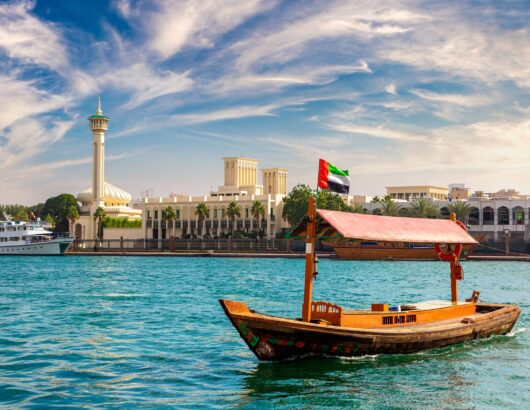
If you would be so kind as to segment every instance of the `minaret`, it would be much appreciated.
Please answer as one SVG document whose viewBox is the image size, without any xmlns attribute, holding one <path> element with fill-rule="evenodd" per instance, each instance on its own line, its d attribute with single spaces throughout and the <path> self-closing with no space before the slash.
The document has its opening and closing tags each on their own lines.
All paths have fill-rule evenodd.
<svg viewBox="0 0 530 410">
<path fill-rule="evenodd" d="M 108 127 L 109 118 L 103 115 L 101 108 L 101 102 L 98 96 L 98 107 L 95 115 L 88 117 L 93 136 L 93 165 L 92 186 L 93 204 L 95 207 L 104 206 L 104 134 Z"/>
</svg>

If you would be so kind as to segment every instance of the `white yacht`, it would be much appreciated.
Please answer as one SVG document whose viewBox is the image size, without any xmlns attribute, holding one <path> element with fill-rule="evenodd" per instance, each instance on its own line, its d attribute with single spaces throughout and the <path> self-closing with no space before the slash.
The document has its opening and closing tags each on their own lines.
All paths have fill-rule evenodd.
<svg viewBox="0 0 530 410">
<path fill-rule="evenodd" d="M 0 221 L 0 255 L 63 255 L 67 250 L 71 244 L 74 238 L 67 234 L 57 234 L 50 231 L 50 226 L 38 220 L 33 222 L 11 221 Z"/>
</svg>

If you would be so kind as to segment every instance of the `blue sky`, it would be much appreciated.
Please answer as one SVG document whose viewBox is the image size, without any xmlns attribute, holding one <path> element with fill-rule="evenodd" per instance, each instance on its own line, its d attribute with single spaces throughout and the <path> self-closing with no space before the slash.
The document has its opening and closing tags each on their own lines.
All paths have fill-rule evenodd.
<svg viewBox="0 0 530 410">
<path fill-rule="evenodd" d="M 222 183 L 222 156 L 241 155 L 258 158 L 261 167 L 288 167 L 290 187 L 300 182 L 314 185 L 319 156 L 352 173 L 352 194 L 382 194 L 387 185 L 464 182 L 473 189 L 489 191 L 512 187 L 530 194 L 530 3 L 526 1 L 276 1 L 272 0 L 132 1 L 0 1 L 0 203 L 34 203 L 63 192 L 76 193 L 90 186 L 91 160 L 91 135 L 85 118 L 95 112 L 97 97 L 101 95 L 104 114 L 111 117 L 106 143 L 106 179 L 137 197 L 146 189 L 160 196 L 171 192 L 201 195 Z"/>
</svg>

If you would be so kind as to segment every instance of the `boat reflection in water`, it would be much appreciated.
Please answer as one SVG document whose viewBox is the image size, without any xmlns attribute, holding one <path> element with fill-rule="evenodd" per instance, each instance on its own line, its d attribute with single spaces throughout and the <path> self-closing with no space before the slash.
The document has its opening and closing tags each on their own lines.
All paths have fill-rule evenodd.
<svg viewBox="0 0 530 410">
<path fill-rule="evenodd" d="M 315 210 L 315 199 L 310 197 L 307 217 L 290 235 L 306 237 L 306 261 L 304 295 L 301 318 L 292 319 L 262 314 L 250 309 L 245 303 L 221 299 L 220 303 L 228 317 L 247 345 L 260 360 L 279 360 L 312 356 L 353 356 L 415 352 L 435 347 L 441 347 L 498 334 L 506 334 L 512 329 L 520 313 L 519 306 L 479 302 L 479 291 L 474 291 L 472 297 L 464 301 L 459 300 L 457 281 L 463 279 L 463 269 L 458 260 L 464 246 L 478 243 L 455 218 L 454 213 L 446 220 L 377 216 L 325 210 Z M 410 243 L 434 243 L 434 249 L 439 259 L 450 263 L 451 299 L 417 302 L 408 301 L 404 304 L 390 307 L 382 301 L 374 301 L 370 310 L 349 310 L 329 302 L 312 300 L 313 281 L 318 272 L 314 246 L 315 238 L 325 238 L 332 240 L 349 239 L 363 241 Z"/>
</svg>

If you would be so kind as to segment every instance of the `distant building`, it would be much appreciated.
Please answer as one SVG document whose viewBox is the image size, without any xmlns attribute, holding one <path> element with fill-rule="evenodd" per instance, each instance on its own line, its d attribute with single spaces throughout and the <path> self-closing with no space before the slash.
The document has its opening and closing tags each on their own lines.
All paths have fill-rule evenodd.
<svg viewBox="0 0 530 410">
<path fill-rule="evenodd" d="M 471 211 L 466 221 L 470 232 L 474 234 L 485 233 L 488 239 L 496 241 L 508 235 L 514 240 L 530 241 L 530 195 L 524 195 L 513 189 L 504 189 L 491 193 L 486 193 L 482 191 L 476 191 L 470 195 L 470 189 L 463 184 L 452 184 L 447 188 L 428 186 L 405 186 L 387 187 L 387 195 L 389 195 L 403 207 L 407 208 L 418 198 L 429 198 L 439 207 L 442 217 L 449 217 L 450 207 L 457 201 L 465 202 L 469 206 Z M 362 205 L 368 212 L 372 212 L 376 209 L 380 208 L 381 204 L 375 204 L 368 200 Z"/>
<path fill-rule="evenodd" d="M 146 239 L 167 239 L 173 236 L 177 238 L 190 236 L 195 237 L 201 236 L 216 237 L 227 235 L 230 230 L 230 223 L 226 211 L 229 203 L 233 201 L 241 207 L 241 217 L 236 220 L 234 231 L 239 230 L 246 232 L 257 230 L 257 220 L 251 214 L 252 204 L 256 201 L 262 202 L 265 213 L 261 222 L 263 230 L 268 238 L 274 237 L 288 228 L 288 224 L 282 217 L 283 204 L 282 200 L 287 193 L 287 183 L 288 171 L 284 168 L 268 168 L 262 170 L 262 184 L 258 184 L 258 160 L 245 157 L 227 157 L 223 159 L 224 175 L 224 185 L 204 196 L 191 196 L 183 194 L 178 195 L 174 194 L 164 197 L 150 197 L 141 199 L 141 205 L 144 217 L 143 224 Z M 209 210 L 209 216 L 200 224 L 196 211 L 197 205 L 204 202 Z M 174 209 L 176 216 L 175 221 L 163 221 L 163 212 L 168 206 Z"/>
<path fill-rule="evenodd" d="M 448 188 L 428 185 L 423 185 L 421 186 L 396 186 L 386 187 L 386 194 L 391 196 L 390 197 L 395 200 L 399 200 L 410 201 L 421 198 L 426 198 L 436 200 L 447 200 L 449 192 Z"/>
<path fill-rule="evenodd" d="M 458 184 L 450 184 L 449 187 L 449 194 L 448 199 L 451 200 L 467 200 L 470 196 L 470 189 L 465 187 L 465 184 L 460 183 Z"/>
</svg>

